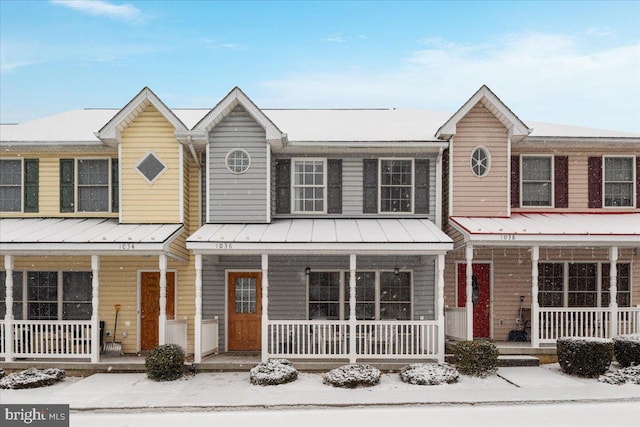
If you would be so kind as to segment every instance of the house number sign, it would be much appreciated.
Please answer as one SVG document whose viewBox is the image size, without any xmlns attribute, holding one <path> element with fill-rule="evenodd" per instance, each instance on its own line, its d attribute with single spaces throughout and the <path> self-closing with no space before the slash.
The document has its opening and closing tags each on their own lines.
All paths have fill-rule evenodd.
<svg viewBox="0 0 640 427">
<path fill-rule="evenodd" d="M 516 240 L 516 236 L 513 234 L 502 234 L 501 236 L 501 240 Z"/>
<path fill-rule="evenodd" d="M 228 242 L 218 242 L 216 243 L 215 244 L 215 248 L 218 249 L 232 249 L 232 243 Z"/>
</svg>

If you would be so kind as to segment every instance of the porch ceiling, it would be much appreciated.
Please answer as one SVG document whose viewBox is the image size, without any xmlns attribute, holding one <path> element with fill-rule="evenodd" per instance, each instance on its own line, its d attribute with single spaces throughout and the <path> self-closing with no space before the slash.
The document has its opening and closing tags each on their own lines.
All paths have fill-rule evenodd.
<svg viewBox="0 0 640 427">
<path fill-rule="evenodd" d="M 70 255 L 74 254 L 85 255 L 123 255 L 127 253 L 138 255 L 151 255 L 167 253 L 171 242 L 179 235 L 183 228 L 183 224 L 120 224 L 116 218 L 2 218 L 0 222 L 0 254 L 15 255 Z"/>
<path fill-rule="evenodd" d="M 425 255 L 442 253 L 453 248 L 452 240 L 430 221 L 422 219 L 407 219 L 386 218 L 382 219 L 280 219 L 268 224 L 236 224 L 224 223 L 206 224 L 187 239 L 187 248 L 199 253 L 207 253 L 226 254 L 235 252 L 274 253 L 325 252 L 330 253 L 378 253 L 383 254 L 393 252 L 411 253 Z"/>
<path fill-rule="evenodd" d="M 466 243 L 483 244 L 495 246 L 521 246 L 525 245 L 568 246 L 576 245 L 585 246 L 605 246 L 640 247 L 640 213 L 530 213 L 514 214 L 509 217 L 449 217 L 450 224 L 463 234 Z"/>
</svg>

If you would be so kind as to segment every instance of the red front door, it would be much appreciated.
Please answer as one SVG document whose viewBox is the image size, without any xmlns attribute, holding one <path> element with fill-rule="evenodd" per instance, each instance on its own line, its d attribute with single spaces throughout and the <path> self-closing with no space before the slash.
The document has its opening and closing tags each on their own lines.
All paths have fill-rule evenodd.
<svg viewBox="0 0 640 427">
<path fill-rule="evenodd" d="M 490 282 L 491 278 L 490 269 L 490 264 L 486 263 L 473 263 L 473 274 L 472 285 L 473 289 L 472 300 L 474 301 L 473 312 L 473 338 L 490 338 Z M 466 264 L 462 263 L 458 265 L 458 307 L 464 307 L 466 304 Z"/>
</svg>

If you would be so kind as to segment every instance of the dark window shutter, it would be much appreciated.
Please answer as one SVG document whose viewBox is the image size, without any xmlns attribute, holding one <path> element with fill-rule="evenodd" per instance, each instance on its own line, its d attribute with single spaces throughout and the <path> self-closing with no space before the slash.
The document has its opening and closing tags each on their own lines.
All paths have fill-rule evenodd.
<svg viewBox="0 0 640 427">
<path fill-rule="evenodd" d="M 24 212 L 38 212 L 39 208 L 39 159 L 24 159 L 24 206 L 23 208 Z"/>
<path fill-rule="evenodd" d="M 511 156 L 511 208 L 520 208 L 520 157 L 516 155 L 517 156 Z"/>
<path fill-rule="evenodd" d="M 291 159 L 280 159 L 276 161 L 276 214 L 289 214 L 291 211 Z"/>
<path fill-rule="evenodd" d="M 118 162 L 118 158 L 111 158 L 111 180 L 112 184 L 111 193 L 112 200 L 111 201 L 111 208 L 112 212 L 119 212 L 119 183 Z"/>
<path fill-rule="evenodd" d="M 74 212 L 74 159 L 60 159 L 60 212 Z"/>
<path fill-rule="evenodd" d="M 602 157 L 588 157 L 588 208 L 602 208 Z"/>
<path fill-rule="evenodd" d="M 419 214 L 429 214 L 429 184 L 430 164 L 429 159 L 416 159 L 415 164 L 415 196 L 414 213 Z"/>
<path fill-rule="evenodd" d="M 330 214 L 342 214 L 342 159 L 328 159 L 327 162 L 327 212 Z"/>
<path fill-rule="evenodd" d="M 363 213 L 378 213 L 378 159 L 363 159 Z"/>
<path fill-rule="evenodd" d="M 568 194 L 569 190 L 568 185 L 568 156 L 554 156 L 554 202 L 556 208 L 568 208 Z"/>
<path fill-rule="evenodd" d="M 636 158 L 636 207 L 640 208 L 640 156 L 639 156 L 637 157 Z"/>
</svg>

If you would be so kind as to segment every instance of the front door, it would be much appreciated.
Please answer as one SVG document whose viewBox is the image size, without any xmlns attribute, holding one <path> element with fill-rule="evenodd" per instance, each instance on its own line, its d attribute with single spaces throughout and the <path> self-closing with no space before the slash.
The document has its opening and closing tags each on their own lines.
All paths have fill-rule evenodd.
<svg viewBox="0 0 640 427">
<path fill-rule="evenodd" d="M 257 272 L 230 272 L 228 275 L 228 350 L 233 351 L 256 351 L 261 349 L 261 273 Z"/>
<path fill-rule="evenodd" d="M 141 350 L 149 350 L 154 348 L 158 345 L 159 335 L 159 324 L 160 306 L 159 302 L 160 290 L 160 272 L 141 272 L 141 305 L 140 310 L 141 332 Z M 167 319 L 174 319 L 175 307 L 175 272 L 166 272 L 167 284 L 167 289 L 166 293 L 167 301 L 166 309 Z"/>
<path fill-rule="evenodd" d="M 490 288 L 491 272 L 489 263 L 472 263 L 473 272 L 472 283 L 473 294 L 472 292 L 473 310 L 473 338 L 490 338 Z M 466 304 L 466 264 L 462 263 L 458 265 L 458 307 L 464 307 Z"/>
</svg>

